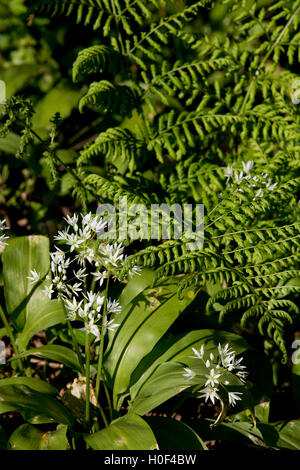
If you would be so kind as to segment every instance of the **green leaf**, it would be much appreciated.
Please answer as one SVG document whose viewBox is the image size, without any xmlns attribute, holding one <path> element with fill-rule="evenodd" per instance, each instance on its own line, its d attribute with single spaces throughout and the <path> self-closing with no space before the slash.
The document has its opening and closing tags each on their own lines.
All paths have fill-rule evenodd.
<svg viewBox="0 0 300 470">
<path fill-rule="evenodd" d="M 20 137 L 11 131 L 7 136 L 8 137 L 2 138 L 0 140 L 0 150 L 6 153 L 14 155 L 17 153 L 20 143 Z"/>
<path fill-rule="evenodd" d="M 22 330 L 28 317 L 29 313 L 35 310 L 41 311 L 45 303 L 45 297 L 41 292 L 42 284 L 36 285 L 32 285 L 30 281 L 27 277 L 30 276 L 30 271 L 35 268 L 42 278 L 48 274 L 50 265 L 49 254 L 49 238 L 37 235 L 39 236 L 33 236 L 14 238 L 10 239 L 2 255 L 4 288 L 4 292 L 7 311 L 12 321 L 18 330 Z"/>
<path fill-rule="evenodd" d="M 210 353 L 217 355 L 217 348 L 219 343 L 224 344 L 229 343 L 232 348 L 238 354 L 244 351 L 250 347 L 244 339 L 236 334 L 218 330 L 205 330 L 197 330 L 184 334 L 173 337 L 169 340 L 163 340 L 159 342 L 156 349 L 152 351 L 142 365 L 144 372 L 139 379 L 130 389 L 131 398 L 134 399 L 139 390 L 146 381 L 150 378 L 153 373 L 161 363 L 169 361 L 174 362 L 181 362 L 192 368 L 199 361 L 190 357 L 194 354 L 191 348 L 199 349 L 203 344 L 205 349 L 205 358 L 209 358 Z M 138 374 L 138 369 L 135 374 Z"/>
<path fill-rule="evenodd" d="M 117 404 L 118 396 L 127 391 L 132 381 L 131 376 L 141 360 L 146 356 L 178 317 L 192 301 L 197 293 L 189 289 L 184 292 L 181 301 L 178 297 L 177 292 L 177 281 L 173 280 L 161 281 L 154 289 L 146 288 L 138 295 L 126 306 L 121 314 L 117 316 L 117 321 L 120 325 L 107 349 L 105 367 L 113 381 L 113 386 L 114 406 L 121 406 Z"/>
<path fill-rule="evenodd" d="M 67 425 L 58 425 L 57 430 L 43 433 L 36 428 L 32 425 L 28 424 L 23 424 L 13 432 L 9 439 L 9 443 L 10 449 L 15 450 L 68 450 L 68 441 L 66 435 L 68 427 Z"/>
<path fill-rule="evenodd" d="M 13 411 L 19 412 L 23 416 L 26 421 L 29 416 L 32 422 L 36 416 L 38 422 L 57 422 L 63 424 L 72 425 L 74 420 L 72 415 L 59 401 L 52 397 L 43 393 L 38 392 L 24 385 L 7 385 L 0 387 L 0 413 L 5 413 Z"/>
<path fill-rule="evenodd" d="M 9 99 L 14 95 L 20 90 L 32 82 L 33 79 L 37 76 L 48 71 L 50 69 L 44 65 L 30 64 L 23 64 L 21 65 L 15 66 L 7 68 L 2 68 L 0 72 L 0 80 L 3 80 L 6 84 L 6 98 Z"/>
<path fill-rule="evenodd" d="M 58 112 L 59 112 L 63 120 L 71 114 L 72 110 L 76 107 L 79 100 L 82 95 L 82 92 L 75 89 L 71 89 L 60 84 L 50 90 L 38 103 L 35 109 L 36 112 L 33 118 L 33 128 L 41 135 L 46 137 L 48 132 L 47 131 L 51 118 Z"/>
<path fill-rule="evenodd" d="M 5 378 L 0 380 L 0 388 L 4 386 L 11 385 L 16 385 L 18 386 L 23 385 L 30 388 L 35 391 L 41 393 L 53 395 L 57 395 L 58 393 L 57 389 L 43 380 L 37 378 L 25 377 L 11 377 L 9 378 Z"/>
<path fill-rule="evenodd" d="M 255 426 L 253 423 L 246 421 L 240 421 L 232 423 L 223 423 L 211 430 L 208 423 L 213 421 L 211 420 L 196 420 L 190 423 L 194 430 L 202 434 L 200 435 L 206 436 L 210 435 L 210 439 L 215 439 L 243 444 L 254 444 L 260 447 L 266 447 L 276 449 L 281 449 L 300 450 L 300 442 L 299 438 L 300 432 L 300 420 L 288 421 L 282 421 L 274 423 L 264 424 L 266 423 L 259 423 Z"/>
<path fill-rule="evenodd" d="M 139 391 L 136 397 L 130 403 L 130 411 L 136 414 L 143 415 L 150 411 L 177 394 L 189 388 L 193 385 L 203 386 L 206 380 L 207 369 L 204 364 L 199 372 L 198 368 L 198 375 L 188 381 L 183 375 L 184 371 L 184 366 L 181 364 L 168 362 L 159 365 L 155 372 Z"/>
<path fill-rule="evenodd" d="M 55 345 L 51 344 L 53 345 L 48 345 L 26 351 L 19 355 L 14 357 L 14 359 L 26 357 L 31 355 L 52 360 L 63 364 L 72 369 L 77 371 L 81 371 L 80 365 L 76 353 L 70 349 L 66 347 L 59 345 Z"/>
<path fill-rule="evenodd" d="M 149 425 L 140 417 L 133 414 L 130 414 L 117 419 L 111 423 L 108 427 L 94 434 L 85 436 L 85 440 L 90 447 L 95 450 L 153 450 L 157 446 L 155 437 Z"/>
<path fill-rule="evenodd" d="M 300 438 L 299 440 L 300 432 L 300 420 L 294 420 L 286 422 L 283 421 L 275 423 L 272 423 L 273 433 L 270 432 L 270 437 L 266 438 L 266 442 L 270 445 L 274 445 L 278 448 L 281 449 L 300 450 Z M 276 434 L 274 433 L 278 433 L 278 437 Z"/>
<path fill-rule="evenodd" d="M 21 350 L 25 349 L 29 341 L 33 335 L 42 330 L 44 330 L 57 324 L 65 322 L 65 313 L 62 305 L 59 300 L 50 300 L 44 299 L 44 305 L 41 306 L 40 310 L 36 309 L 32 309 L 28 315 L 24 328 L 21 334 L 19 335 L 18 340 L 19 349 Z"/>
<path fill-rule="evenodd" d="M 166 418 L 158 416 L 150 416 L 144 418 L 151 428 L 157 440 L 159 449 L 162 450 L 208 450 L 207 447 L 202 440 L 189 426 L 182 422 L 175 419 Z"/>
<path fill-rule="evenodd" d="M 119 298 L 119 303 L 124 307 L 130 303 L 136 297 L 153 282 L 155 276 L 155 272 L 151 270 L 147 269 L 143 269 L 140 275 L 136 275 L 129 280 L 122 292 Z"/>
</svg>

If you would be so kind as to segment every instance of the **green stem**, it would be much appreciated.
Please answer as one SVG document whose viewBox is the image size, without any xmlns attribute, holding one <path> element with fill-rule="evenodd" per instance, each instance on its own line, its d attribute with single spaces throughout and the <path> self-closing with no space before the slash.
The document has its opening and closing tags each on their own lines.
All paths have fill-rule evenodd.
<svg viewBox="0 0 300 470">
<path fill-rule="evenodd" d="M 86 333 L 85 340 L 85 352 L 86 362 L 85 366 L 86 388 L 86 402 L 85 413 L 86 427 L 89 432 L 90 424 L 90 335 L 87 331 Z"/>
<path fill-rule="evenodd" d="M 107 298 L 109 282 L 109 274 L 108 274 L 105 291 L 105 296 L 103 308 L 103 312 L 100 339 L 101 337 L 98 365 L 97 371 L 96 386 L 95 391 L 97 402 L 99 398 L 100 385 L 102 370 L 103 357 L 104 345 L 104 336 L 105 322 L 107 311 Z"/>
<path fill-rule="evenodd" d="M 98 402 L 98 407 L 102 418 L 105 426 L 106 428 L 109 424 L 109 423 L 106 416 L 104 411 L 99 403 Z"/>
<path fill-rule="evenodd" d="M 69 333 L 71 337 L 73 347 L 77 355 L 81 370 L 82 374 L 84 374 L 85 369 L 81 353 L 79 347 L 78 343 L 74 334 L 74 333 L 70 320 L 66 320 L 69 331 Z M 65 305 L 64 308 L 65 310 Z"/>
<path fill-rule="evenodd" d="M 109 409 L 110 421 L 112 421 L 113 417 L 112 403 L 111 400 L 107 386 L 105 382 L 103 382 L 104 389 L 106 396 Z"/>
<path fill-rule="evenodd" d="M 5 314 L 1 306 L 0 307 L 0 316 L 3 323 L 6 329 L 8 335 L 10 339 L 11 344 L 14 352 L 17 356 L 19 355 L 19 351 L 15 341 L 14 336 L 12 329 L 9 324 Z M 23 371 L 24 369 L 23 364 L 21 359 L 18 359 L 17 361 L 20 371 Z"/>
</svg>

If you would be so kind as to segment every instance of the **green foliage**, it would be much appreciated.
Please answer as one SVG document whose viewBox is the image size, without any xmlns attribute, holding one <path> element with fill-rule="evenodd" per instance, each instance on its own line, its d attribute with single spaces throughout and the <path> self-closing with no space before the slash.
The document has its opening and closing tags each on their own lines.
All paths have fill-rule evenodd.
<svg viewBox="0 0 300 470">
<path fill-rule="evenodd" d="M 191 33 L 186 25 L 195 20 L 198 12 L 209 8 L 209 2 L 196 2 L 178 7 L 168 2 L 162 18 L 156 2 L 146 2 L 145 7 L 151 10 L 151 21 L 139 14 L 140 3 L 117 2 L 115 9 L 108 3 L 82 4 L 76 20 L 90 24 L 93 13 L 98 9 L 96 23 L 103 20 L 103 42 L 107 36 L 108 46 L 100 44 L 80 52 L 73 68 L 74 80 L 89 74 L 111 78 L 92 83 L 88 94 L 82 99 L 80 107 L 87 103 L 97 104 L 99 113 L 119 113 L 123 125 L 107 129 L 82 151 L 77 161 L 81 171 L 100 156 L 117 167 L 127 164 L 128 171 L 121 182 L 111 169 L 111 176 L 88 175 L 84 181 L 90 191 L 116 202 L 121 195 L 130 195 L 125 184 L 130 176 L 136 180 L 135 189 L 150 160 L 156 165 L 151 180 L 160 185 L 161 201 L 184 202 L 203 202 L 206 210 L 204 248 L 196 252 L 186 252 L 185 242 L 164 242 L 159 247 L 148 246 L 132 256 L 124 267 L 124 275 L 132 263 L 140 262 L 149 267 L 158 267 L 157 277 L 186 273 L 179 285 L 179 291 L 188 286 L 205 286 L 207 282 L 221 283 L 224 287 L 208 301 L 208 310 L 220 303 L 220 322 L 228 312 L 240 311 L 242 327 L 256 319 L 259 332 L 273 339 L 287 360 L 287 352 L 284 342 L 284 325 L 291 322 L 298 310 L 291 297 L 300 290 L 289 281 L 299 273 L 299 228 L 295 196 L 299 186 L 299 154 L 297 144 L 299 137 L 299 114 L 297 106 L 291 105 L 291 87 L 296 78 L 294 66 L 299 48 L 297 27 L 300 16 L 300 2 L 269 2 L 267 6 L 245 0 L 241 2 L 223 2 L 229 24 L 207 34 L 202 33 L 204 26 L 198 19 L 199 33 Z M 135 94 L 135 118 L 122 120 L 124 106 L 131 107 L 128 101 L 124 103 L 123 92 L 127 85 Z M 241 164 L 253 159 L 256 185 L 238 180 Z M 237 174 L 232 184 L 226 184 L 225 165 L 232 165 Z M 139 192 L 139 198 L 131 195 L 130 202 L 148 201 L 152 187 Z M 50 3 L 47 10 L 58 13 L 56 2 Z M 116 59 L 121 65 L 116 76 L 113 69 Z M 121 18 L 127 7 L 126 28 Z M 73 2 L 67 2 L 69 6 L 68 14 L 75 8 Z M 166 163 L 170 163 L 174 171 L 167 171 Z M 265 174 L 265 184 L 260 174 Z"/>
<path fill-rule="evenodd" d="M 110 335 L 104 351 L 104 383 L 112 391 L 112 404 L 100 412 L 105 428 L 83 438 L 92 449 L 140 449 L 139 432 L 147 449 L 155 448 L 157 441 L 167 448 L 172 444 L 161 435 L 159 423 L 139 417 L 179 395 L 184 400 L 206 383 L 206 368 L 201 366 L 188 384 L 182 376 L 182 366 L 194 367 L 190 348 L 204 346 L 215 355 L 219 343 L 230 342 L 238 353 L 252 348 L 235 332 L 251 338 L 262 335 L 261 347 L 272 361 L 275 384 L 277 358 L 287 363 L 289 352 L 287 342 L 299 323 L 299 161 L 299 120 L 297 63 L 300 57 L 299 38 L 300 0 L 220 0 L 216 1 L 100 0 L 35 0 L 14 2 L 8 6 L 0 1 L 0 18 L 4 25 L 3 54 L 0 59 L 0 78 L 7 83 L 8 101 L 1 109 L 0 174 L 1 204 L 22 211 L 21 194 L 38 194 L 42 180 L 43 200 L 27 202 L 31 226 L 35 228 L 60 206 L 83 211 L 102 202 L 118 203 L 120 197 L 126 196 L 129 210 L 135 204 L 192 204 L 205 204 L 204 245 L 190 251 L 187 238 L 152 240 L 150 234 L 143 240 L 127 240 L 132 255 L 124 260 L 120 280 L 124 282 L 134 265 L 149 268 L 140 280 L 129 281 L 120 298 L 124 309 L 120 317 L 120 328 Z M 30 246 L 29 238 L 11 240 L 2 257 L 5 306 L 0 318 L 10 317 L 16 341 L 12 365 L 16 370 L 32 356 L 59 362 L 75 374 L 83 371 L 81 355 L 70 350 L 64 313 L 58 300 L 40 301 L 39 294 L 30 288 L 27 278 L 34 266 L 45 275 L 48 270 L 48 250 L 43 239 L 39 240 L 40 253 Z M 294 449 L 299 447 L 292 434 L 299 432 L 296 422 L 270 422 L 250 385 L 249 395 L 228 371 L 229 386 L 241 387 L 246 397 L 240 413 L 225 420 L 226 406 L 225 400 L 211 438 L 261 447 Z M 54 422 L 68 424 L 72 431 L 73 417 L 49 391 L 46 401 L 41 392 L 24 383 L 0 387 L 2 410 L 19 412 L 31 424 Z M 178 433 L 189 436 L 196 448 L 205 448 L 200 437 L 207 436 L 211 420 L 178 424 Z M 7 440 L 17 448 L 24 448 L 24 429 L 28 430 L 35 448 L 41 448 L 40 429 L 22 426 Z M 174 337 L 173 331 L 191 305 L 198 324 Z M 54 343 L 32 348 L 32 337 L 42 329 Z M 27 183 L 12 184 L 11 170 L 16 162 Z M 66 449 L 66 433 L 59 437 L 54 445 Z M 294 396 L 298 404 L 297 369 L 294 365 Z M 55 32 L 50 33 L 47 26 L 56 17 Z M 38 400 L 51 412 L 44 416 Z M 119 417 L 127 401 L 129 414 Z M 171 429 L 172 424 L 166 419 L 160 426 Z M 252 421 L 254 410 L 258 419 L 257 428 Z M 95 363 L 85 369 L 95 374 Z M 110 414 L 110 424 L 104 421 L 107 410 Z M 27 28 L 22 15 L 30 15 Z M 76 40 L 69 41 L 69 30 Z M 103 352 L 93 344 L 98 355 Z M 264 397 L 269 411 L 269 397 Z M 0 433 L 1 443 L 7 441 Z"/>
</svg>

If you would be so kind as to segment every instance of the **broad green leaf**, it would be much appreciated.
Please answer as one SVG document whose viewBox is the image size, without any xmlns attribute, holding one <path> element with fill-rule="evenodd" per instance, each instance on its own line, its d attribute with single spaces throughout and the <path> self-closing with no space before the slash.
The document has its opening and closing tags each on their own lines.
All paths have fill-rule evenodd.
<svg viewBox="0 0 300 470">
<path fill-rule="evenodd" d="M 0 150 L 6 153 L 14 155 L 17 153 L 19 147 L 20 141 L 20 137 L 16 134 L 12 132 L 10 132 L 5 138 L 1 138 L 0 141 Z"/>
<path fill-rule="evenodd" d="M 77 104 L 83 92 L 59 84 L 53 88 L 40 100 L 35 108 L 36 113 L 33 118 L 33 127 L 40 135 L 45 136 L 47 135 L 47 130 L 49 127 L 50 121 L 58 111 L 63 119 L 67 118 L 71 113 L 73 109 L 77 107 Z"/>
<path fill-rule="evenodd" d="M 202 436 L 208 436 L 210 433 L 210 439 L 216 439 L 220 440 L 246 444 L 254 444 L 260 447 L 266 447 L 274 449 L 281 449 L 300 450 L 300 420 L 288 421 L 282 421 L 274 423 L 264 424 L 266 423 L 257 423 L 256 427 L 253 423 L 246 421 L 240 421 L 232 423 L 223 423 L 211 430 L 210 431 L 209 424 L 213 420 L 194 420 L 191 425 L 195 431 L 201 433 Z"/>
<path fill-rule="evenodd" d="M 155 273 L 154 271 L 147 269 L 143 269 L 140 275 L 136 275 L 131 278 L 126 285 L 121 294 L 119 298 L 120 304 L 124 307 L 129 304 L 132 300 L 151 284 L 154 279 Z"/>
<path fill-rule="evenodd" d="M 126 415 L 114 421 L 106 428 L 94 434 L 85 436 L 85 440 L 90 447 L 95 450 L 153 450 L 157 446 L 155 437 L 149 425 L 140 417 L 133 414 Z"/>
<path fill-rule="evenodd" d="M 291 420 L 293 421 L 283 422 L 271 423 L 274 431 L 279 434 L 275 437 L 275 433 L 270 432 L 270 437 L 267 438 L 266 441 L 270 445 L 274 445 L 278 448 L 281 449 L 300 450 L 300 420 Z"/>
<path fill-rule="evenodd" d="M 35 308 L 30 311 L 27 317 L 23 332 L 19 335 L 18 340 L 19 349 L 21 350 L 25 349 L 31 337 L 39 331 L 44 330 L 57 324 L 65 322 L 65 313 L 62 305 L 59 300 L 50 300 L 44 299 L 44 305 L 41 305 L 41 309 L 39 310 Z"/>
<path fill-rule="evenodd" d="M 41 311 L 45 304 L 46 297 L 41 292 L 43 283 L 33 285 L 27 277 L 30 276 L 30 271 L 35 268 L 42 278 L 46 276 L 49 270 L 50 265 L 49 256 L 49 238 L 42 236 L 29 236 L 10 239 L 2 255 L 3 269 L 4 291 L 7 312 L 17 329 L 22 330 L 30 312 L 35 311 Z"/>
<path fill-rule="evenodd" d="M 68 450 L 68 441 L 66 435 L 68 427 L 67 425 L 58 425 L 57 430 L 43 433 L 38 429 L 34 426 L 29 424 L 23 424 L 13 432 L 9 439 L 9 445 L 10 449 L 15 450 Z"/>
<path fill-rule="evenodd" d="M 146 288 L 130 302 L 121 314 L 117 318 L 120 325 L 114 336 L 112 341 L 106 352 L 106 360 L 105 367 L 113 381 L 113 385 L 114 405 L 117 406 L 118 395 L 128 391 L 131 381 L 131 376 L 141 360 L 152 350 L 155 345 L 178 317 L 192 301 L 196 294 L 193 290 L 187 289 L 183 294 L 183 298 L 179 299 L 177 293 L 177 283 L 175 279 L 160 282 L 154 289 Z"/>
<path fill-rule="evenodd" d="M 5 378 L 0 380 L 0 388 L 9 385 L 16 385 L 18 386 L 23 385 L 30 388 L 35 391 L 41 393 L 53 395 L 57 395 L 58 393 L 57 389 L 43 380 L 37 378 L 25 377 L 8 377 L 10 378 Z"/>
<path fill-rule="evenodd" d="M 166 418 L 158 416 L 150 416 L 144 418 L 151 428 L 156 438 L 160 450 L 208 450 L 207 447 L 202 440 L 189 426 L 182 422 L 175 419 Z"/>
<path fill-rule="evenodd" d="M 239 445 L 241 444 L 245 446 L 253 446 L 253 445 L 264 448 L 268 447 L 264 440 L 263 434 L 261 432 L 252 422 L 244 421 L 233 423 L 224 422 L 211 429 L 210 425 L 214 422 L 212 419 L 207 420 L 201 419 L 194 420 L 189 423 L 192 428 L 199 434 L 205 438 L 211 440 L 219 440 L 234 443 Z"/>
<path fill-rule="evenodd" d="M 11 98 L 17 92 L 26 86 L 37 76 L 49 70 L 45 65 L 23 64 L 21 65 L 15 66 L 4 69 L 2 68 L 0 72 L 0 80 L 3 80 L 6 84 L 6 95 L 7 99 Z"/>
<path fill-rule="evenodd" d="M 203 364 L 202 369 L 202 377 L 200 374 L 188 381 L 183 375 L 184 371 L 184 366 L 181 364 L 168 362 L 159 365 L 155 372 L 152 376 L 150 380 L 146 382 L 139 392 L 135 399 L 130 401 L 130 411 L 136 414 L 143 415 L 152 410 L 170 398 L 189 388 L 193 385 L 203 386 L 206 380 L 205 374 L 207 374 L 207 370 Z"/>
<path fill-rule="evenodd" d="M 14 359 L 29 356 L 31 355 L 52 360 L 63 364 L 77 371 L 81 371 L 80 365 L 76 353 L 70 349 L 66 347 L 59 345 L 55 345 L 51 344 L 53 345 L 48 345 L 37 348 L 31 349 L 24 352 L 18 356 L 14 357 Z"/>
<path fill-rule="evenodd" d="M 192 348 L 199 349 L 203 344 L 205 349 L 205 359 L 209 358 L 210 353 L 218 354 L 217 349 L 219 342 L 223 345 L 229 343 L 231 347 L 238 354 L 244 351 L 250 347 L 244 339 L 236 334 L 218 330 L 207 330 L 205 329 L 192 331 L 186 334 L 179 335 L 168 340 L 163 340 L 158 343 L 156 348 L 151 352 L 142 365 L 144 372 L 137 381 L 130 389 L 131 398 L 134 399 L 140 388 L 149 378 L 161 363 L 169 361 L 172 362 L 181 362 L 190 367 L 197 363 L 197 359 L 190 358 L 194 355 Z M 138 375 L 139 372 L 138 367 L 134 374 Z"/>
<path fill-rule="evenodd" d="M 37 416 L 39 422 L 59 422 L 57 423 L 72 425 L 74 420 L 72 415 L 68 409 L 63 406 L 60 402 L 51 396 L 36 391 L 24 385 L 6 385 L 1 387 L 0 388 L 0 413 L 5 413 L 13 411 L 19 412 L 25 419 L 28 415 L 32 421 L 34 416 Z"/>
</svg>

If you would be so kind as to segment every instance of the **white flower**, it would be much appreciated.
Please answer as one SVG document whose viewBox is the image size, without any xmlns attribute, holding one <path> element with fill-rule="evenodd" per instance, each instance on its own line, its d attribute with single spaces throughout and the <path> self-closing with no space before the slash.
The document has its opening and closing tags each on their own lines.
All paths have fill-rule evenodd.
<svg viewBox="0 0 300 470">
<path fill-rule="evenodd" d="M 88 225 L 92 216 L 91 212 L 85 215 L 81 214 L 82 220 L 82 225 L 84 226 Z"/>
<path fill-rule="evenodd" d="M 235 172 L 234 175 L 235 179 L 238 185 L 239 184 L 240 184 L 243 179 L 243 171 L 242 171 L 239 173 Z"/>
<path fill-rule="evenodd" d="M 85 294 L 87 295 L 84 295 L 90 305 L 91 305 L 96 301 L 97 297 L 98 294 L 91 291 L 89 291 Z"/>
<path fill-rule="evenodd" d="M 96 233 L 101 232 L 104 228 L 106 225 L 105 221 L 104 223 L 102 217 L 98 216 L 91 216 L 91 214 L 88 214 L 88 218 L 86 217 L 83 218 L 83 225 L 87 225 L 89 229 Z"/>
<path fill-rule="evenodd" d="M 233 366 L 232 361 L 234 361 L 234 357 L 235 353 L 229 348 L 229 344 L 226 344 L 223 348 L 219 342 L 218 346 L 218 350 L 222 365 L 224 368 L 228 368 L 231 371 Z"/>
<path fill-rule="evenodd" d="M 89 317 L 91 307 L 90 304 L 86 303 L 83 307 L 84 308 L 80 307 L 78 310 L 78 314 L 80 318 L 85 319 L 88 317 Z"/>
<path fill-rule="evenodd" d="M 255 200 L 255 199 L 259 197 L 263 197 L 263 192 L 261 188 L 260 188 L 255 195 L 253 199 Z"/>
<path fill-rule="evenodd" d="M 244 172 L 248 174 L 251 170 L 253 168 L 254 162 L 251 160 L 250 160 L 246 162 L 243 161 L 242 164 Z"/>
<path fill-rule="evenodd" d="M 93 249 L 89 248 L 87 248 L 85 249 L 80 251 L 75 257 L 76 260 L 82 265 L 83 265 L 85 260 L 89 261 L 90 263 L 93 261 L 94 257 L 94 253 Z"/>
<path fill-rule="evenodd" d="M 215 368 L 211 369 L 209 375 L 206 375 L 207 379 L 208 379 L 205 384 L 205 386 L 210 385 L 213 387 L 217 384 L 219 383 L 218 379 L 221 375 L 220 373 L 216 373 L 214 369 Z"/>
<path fill-rule="evenodd" d="M 69 311 L 68 313 L 67 311 L 67 317 L 66 315 L 67 320 L 74 321 L 75 321 L 77 317 L 75 312 L 73 312 Z"/>
<path fill-rule="evenodd" d="M 223 348 L 219 342 L 218 346 L 218 350 L 219 354 L 221 357 L 230 355 L 231 356 L 233 352 L 234 351 L 230 350 L 228 342 Z"/>
<path fill-rule="evenodd" d="M 0 249 L 2 249 L 8 244 L 3 240 L 10 238 L 2 233 L 0 236 Z M 6 222 L 4 218 L 3 220 L 0 220 L 0 231 L 2 231 L 2 232 L 8 229 L 6 226 Z"/>
<path fill-rule="evenodd" d="M 94 275 L 96 281 L 99 281 L 100 285 L 100 287 L 101 287 L 104 281 L 108 276 L 108 272 L 106 271 L 102 271 L 104 272 L 96 272 L 91 274 Z"/>
<path fill-rule="evenodd" d="M 89 334 L 92 334 L 97 337 L 100 335 L 98 326 L 94 324 L 93 320 L 89 321 L 91 322 L 85 323 L 83 328 L 80 328 L 80 330 L 85 332 Z"/>
<path fill-rule="evenodd" d="M 73 217 L 70 217 L 68 214 L 65 218 L 64 216 L 64 219 L 69 225 L 73 227 L 76 232 L 78 229 L 78 215 L 74 214 Z"/>
<path fill-rule="evenodd" d="M 210 366 L 210 361 L 208 360 L 206 360 L 205 365 L 208 369 Z"/>
<path fill-rule="evenodd" d="M 248 374 L 246 371 L 241 371 L 241 370 L 237 372 L 236 375 L 243 383 L 246 383 L 246 381 Z"/>
<path fill-rule="evenodd" d="M 83 269 L 79 269 L 77 272 L 73 271 L 74 276 L 79 280 L 82 281 L 84 277 L 85 277 L 89 274 L 85 273 L 86 269 L 84 267 Z"/>
<path fill-rule="evenodd" d="M 8 228 L 6 226 L 6 221 L 7 220 L 4 219 L 0 220 L 0 231 L 8 230 Z"/>
<path fill-rule="evenodd" d="M 240 392 L 228 392 L 228 395 L 229 405 L 235 406 L 237 400 L 242 400 L 240 399 L 242 398 L 237 395 L 242 395 L 242 393 Z"/>
<path fill-rule="evenodd" d="M 208 386 L 210 387 L 206 387 L 198 392 L 200 393 L 199 397 L 205 397 L 205 402 L 209 401 L 207 400 L 210 399 L 214 405 L 215 403 L 215 399 L 219 400 L 219 395 L 217 394 L 218 390 L 218 389 L 212 386 Z"/>
<path fill-rule="evenodd" d="M 204 345 L 201 345 L 200 349 L 199 350 L 199 351 L 192 347 L 193 353 L 194 351 L 195 356 L 189 356 L 192 358 L 203 359 L 204 355 Z"/>
<path fill-rule="evenodd" d="M 69 234 L 68 232 L 69 228 L 66 230 L 62 231 L 58 231 L 58 235 L 54 236 L 54 240 L 61 241 L 67 242 L 66 241 L 68 240 Z"/>
<path fill-rule="evenodd" d="M 266 185 L 266 189 L 270 190 L 268 191 L 273 191 L 277 185 L 279 183 L 273 183 L 273 185 L 270 179 L 268 179 L 268 181 Z"/>
<path fill-rule="evenodd" d="M 75 298 L 77 297 L 73 297 L 72 301 L 68 300 L 69 299 L 64 298 L 64 303 L 67 310 L 71 313 L 76 313 L 79 309 L 81 305 L 82 301 L 82 299 L 79 303 L 78 300 Z"/>
<path fill-rule="evenodd" d="M 3 233 L 0 237 L 0 248 L 2 248 L 6 246 L 7 244 L 8 243 L 4 242 L 4 240 L 9 238 L 9 237 L 4 235 Z"/>
<path fill-rule="evenodd" d="M 95 303 L 95 307 L 97 312 L 101 312 L 100 311 L 105 299 L 105 297 L 100 295 L 101 294 L 97 294 L 97 297 Z"/>
<path fill-rule="evenodd" d="M 196 373 L 192 370 L 190 368 L 186 367 L 185 369 L 184 367 L 184 371 L 187 373 L 183 374 L 183 376 L 188 378 L 189 379 L 193 379 L 191 378 L 195 377 Z"/>
<path fill-rule="evenodd" d="M 120 243 L 121 244 L 114 243 L 113 245 L 109 244 L 103 245 L 99 248 L 100 254 L 101 254 L 106 258 L 105 263 L 107 264 L 111 264 L 115 266 L 117 266 L 118 262 L 122 261 L 124 248 L 122 244 Z"/>
<path fill-rule="evenodd" d="M 42 291 L 43 295 L 48 296 L 50 300 L 51 298 L 51 296 L 54 291 L 53 289 L 53 285 L 51 283 L 50 285 L 45 287 Z"/>
<path fill-rule="evenodd" d="M 121 305 L 120 305 L 118 300 L 113 300 L 108 299 L 107 302 L 107 313 L 113 313 L 120 314 L 122 310 L 122 309 Z"/>
<path fill-rule="evenodd" d="M 136 265 L 132 267 L 131 267 L 129 271 L 129 274 L 132 275 L 141 275 L 141 272 L 143 268 L 140 266 Z"/>
<path fill-rule="evenodd" d="M 91 230 L 87 227 L 83 227 L 85 228 L 79 230 L 78 235 L 79 233 L 79 238 L 84 242 L 92 238 Z"/>
<path fill-rule="evenodd" d="M 78 282 L 80 283 L 76 283 L 73 285 L 68 285 L 68 290 L 69 288 L 70 292 L 76 296 L 77 296 L 79 292 L 82 292 L 82 283 Z"/>
<path fill-rule="evenodd" d="M 119 324 L 115 324 L 114 321 L 114 320 L 107 321 L 109 320 L 106 317 L 104 320 L 104 333 L 105 335 L 107 330 L 108 330 L 112 331 L 119 326 Z"/>
<path fill-rule="evenodd" d="M 31 276 L 27 276 L 27 280 L 28 279 L 30 280 L 32 284 L 37 282 L 40 278 L 40 274 L 34 269 L 30 271 Z"/>
<path fill-rule="evenodd" d="M 233 173 L 233 167 L 230 165 L 227 166 L 224 176 L 227 178 L 227 181 L 232 177 Z"/>
<path fill-rule="evenodd" d="M 84 241 L 84 240 L 80 238 L 77 234 L 70 234 L 69 236 L 68 234 L 68 239 L 66 243 L 69 245 L 70 245 L 70 249 L 71 253 L 74 249 L 78 249 L 80 246 Z"/>
</svg>

